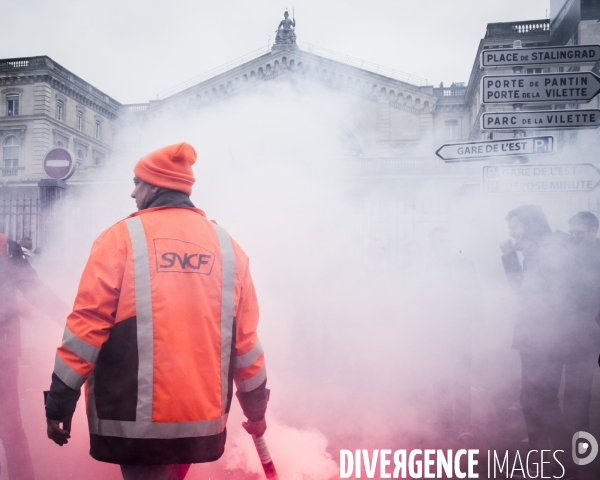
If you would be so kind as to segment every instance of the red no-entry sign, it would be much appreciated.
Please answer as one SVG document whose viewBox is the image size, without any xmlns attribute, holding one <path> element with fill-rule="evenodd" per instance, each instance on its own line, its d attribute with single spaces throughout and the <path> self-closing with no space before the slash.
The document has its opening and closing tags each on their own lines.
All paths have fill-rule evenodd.
<svg viewBox="0 0 600 480">
<path fill-rule="evenodd" d="M 67 150 L 63 148 L 55 148 L 48 151 L 44 159 L 43 164 L 44 170 L 47 176 L 53 179 L 61 180 L 65 180 L 71 177 L 75 170 L 76 165 L 73 159 L 73 155 Z"/>
</svg>

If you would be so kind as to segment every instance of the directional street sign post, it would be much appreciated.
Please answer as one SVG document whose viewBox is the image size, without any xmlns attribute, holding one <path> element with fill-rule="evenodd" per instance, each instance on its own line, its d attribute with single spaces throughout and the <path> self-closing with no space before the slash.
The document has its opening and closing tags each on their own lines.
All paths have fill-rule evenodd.
<svg viewBox="0 0 600 480">
<path fill-rule="evenodd" d="M 600 109 L 574 110 L 522 111 L 516 104 L 551 103 L 584 103 L 589 102 L 600 93 L 600 45 L 572 45 L 567 46 L 487 49 L 481 52 L 480 68 L 505 68 L 534 65 L 559 65 L 596 64 L 591 72 L 571 72 L 539 74 L 487 75 L 482 78 L 481 87 L 481 97 L 483 105 L 502 104 L 510 104 L 515 105 L 515 112 L 492 112 L 484 113 L 481 118 L 481 127 L 482 131 L 497 130 L 593 128 L 600 126 Z"/>
<path fill-rule="evenodd" d="M 595 189 L 600 183 L 600 170 L 591 164 L 547 164 L 543 165 L 507 165 L 487 166 L 483 167 L 483 191 L 489 193 L 541 192 L 589 192 Z"/>
<path fill-rule="evenodd" d="M 577 64 L 594 63 L 600 61 L 600 45 L 577 45 L 575 46 L 547 47 L 533 48 L 525 48 L 517 49 L 513 48 L 503 49 L 492 49 L 484 50 L 481 54 L 481 67 L 506 67 L 532 65 L 565 64 Z"/>
<path fill-rule="evenodd" d="M 484 104 L 519 103 L 529 103 L 588 102 L 600 92 L 600 79 L 591 72 L 573 72 L 569 73 L 517 75 L 484 76 L 482 80 L 482 98 Z"/>
<path fill-rule="evenodd" d="M 477 160 L 485 160 L 486 158 L 533 154 L 553 154 L 554 138 L 550 136 L 544 136 L 542 137 L 526 137 L 511 139 L 477 142 L 470 142 L 444 145 L 436 151 L 436 155 L 447 163 L 459 162 Z"/>
<path fill-rule="evenodd" d="M 558 129 L 573 128 L 596 127 L 600 125 L 600 110 L 593 110 L 559 110 L 537 111 L 522 111 L 508 112 L 486 113 L 482 115 L 481 126 L 483 130 L 502 130 L 525 129 Z"/>
</svg>

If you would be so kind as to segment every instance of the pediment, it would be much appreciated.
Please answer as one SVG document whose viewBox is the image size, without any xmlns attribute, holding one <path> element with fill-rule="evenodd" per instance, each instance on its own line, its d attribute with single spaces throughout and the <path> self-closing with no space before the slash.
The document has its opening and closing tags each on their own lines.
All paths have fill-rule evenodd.
<svg viewBox="0 0 600 480">
<path fill-rule="evenodd" d="M 164 108 L 189 106 L 212 102 L 249 91 L 260 85 L 274 81 L 284 75 L 293 77 L 295 80 L 319 84 L 331 89 L 358 96 L 373 102 L 388 101 L 390 107 L 416 115 L 433 112 L 438 99 L 433 93 L 433 87 L 416 85 L 396 78 L 314 54 L 300 49 L 288 50 L 279 50 L 273 49 L 248 61 L 214 76 L 200 80 L 195 84 L 184 84 L 186 88 L 177 92 L 166 92 L 161 100 L 151 102 L 150 110 L 160 110 Z"/>
</svg>

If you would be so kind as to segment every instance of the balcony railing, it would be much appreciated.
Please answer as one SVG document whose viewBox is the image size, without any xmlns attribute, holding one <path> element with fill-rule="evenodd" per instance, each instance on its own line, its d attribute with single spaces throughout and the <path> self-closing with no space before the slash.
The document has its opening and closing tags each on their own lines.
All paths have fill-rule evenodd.
<svg viewBox="0 0 600 480">
<path fill-rule="evenodd" d="M 18 176 L 20 170 L 24 170 L 26 168 L 24 167 L 3 167 L 5 168 L 0 168 L 0 170 L 2 173 L 2 177 L 14 177 Z"/>
<path fill-rule="evenodd" d="M 130 104 L 126 105 L 123 106 L 126 110 L 126 111 L 131 113 L 144 112 L 148 110 L 149 104 Z"/>
<path fill-rule="evenodd" d="M 433 91 L 436 96 L 450 97 L 459 96 L 465 96 L 467 88 L 466 86 L 455 87 L 454 85 L 450 87 L 434 88 Z"/>
<path fill-rule="evenodd" d="M 92 179 L 98 175 L 101 169 L 101 165 L 88 165 L 84 166 L 79 164 L 75 170 L 71 178 L 74 180 L 87 180 Z"/>
<path fill-rule="evenodd" d="M 24 68 L 29 66 L 29 60 L 25 59 L 26 60 L 20 60 L 8 61 L 0 63 L 0 70 L 3 71 L 15 69 L 20 68 Z"/>
<path fill-rule="evenodd" d="M 487 28 L 486 37 L 503 36 L 513 37 L 516 36 L 527 36 L 545 34 L 549 34 L 550 30 L 550 19 L 543 19 L 541 20 L 537 20 L 516 22 L 494 23 L 490 23 Z"/>
</svg>

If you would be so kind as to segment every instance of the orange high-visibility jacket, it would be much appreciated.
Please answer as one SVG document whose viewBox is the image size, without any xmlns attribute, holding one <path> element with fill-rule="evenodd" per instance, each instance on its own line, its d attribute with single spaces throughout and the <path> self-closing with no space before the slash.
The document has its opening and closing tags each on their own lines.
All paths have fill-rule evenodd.
<svg viewBox="0 0 600 480">
<path fill-rule="evenodd" d="M 91 441 L 91 455 L 98 460 L 123 464 L 192 463 L 217 460 L 224 450 L 226 422 L 232 397 L 232 384 L 234 379 L 239 392 L 251 392 L 266 383 L 264 355 L 257 337 L 258 305 L 246 255 L 221 227 L 207 220 L 203 212 L 194 208 L 158 207 L 140 211 L 106 230 L 95 242 L 81 280 L 73 311 L 68 317 L 62 344 L 57 351 L 54 373 L 70 388 L 77 390 L 87 381 L 87 410 Z"/>
</svg>

